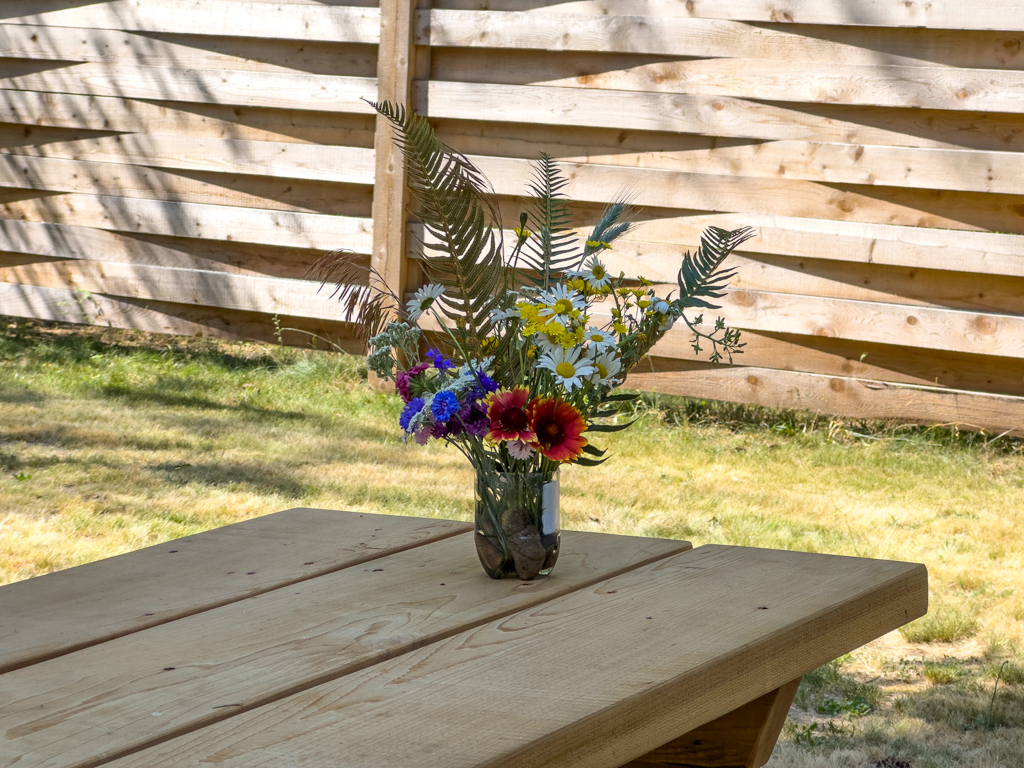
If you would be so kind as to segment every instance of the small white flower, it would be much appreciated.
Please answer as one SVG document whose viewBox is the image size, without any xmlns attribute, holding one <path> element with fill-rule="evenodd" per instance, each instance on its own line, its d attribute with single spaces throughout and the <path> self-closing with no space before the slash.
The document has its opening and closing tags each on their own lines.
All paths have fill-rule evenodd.
<svg viewBox="0 0 1024 768">
<path fill-rule="evenodd" d="M 416 322 L 422 314 L 430 308 L 436 299 L 444 293 L 444 287 L 437 284 L 428 284 L 415 292 L 413 298 L 407 302 L 407 310 L 411 321 Z"/>
<path fill-rule="evenodd" d="M 522 460 L 530 458 L 534 454 L 534 449 L 530 444 L 520 440 L 506 442 L 506 445 L 509 453 L 513 458 Z"/>
<path fill-rule="evenodd" d="M 656 299 L 652 309 L 655 312 L 662 315 L 669 315 L 671 312 L 671 306 L 668 301 L 661 299 Z"/>
<path fill-rule="evenodd" d="M 595 371 L 594 367 L 589 359 L 585 358 L 581 360 L 582 348 L 572 348 L 568 350 L 557 348 L 546 353 L 537 364 L 538 367 L 550 370 L 554 375 L 555 380 L 569 391 L 582 386 L 582 379 Z"/>
<path fill-rule="evenodd" d="M 507 309 L 495 309 L 491 311 L 491 318 L 493 322 L 499 322 L 515 318 L 519 316 L 519 310 L 515 305 Z"/>
<path fill-rule="evenodd" d="M 573 310 L 582 310 L 586 306 L 584 298 L 575 291 L 562 284 L 558 284 L 550 291 L 542 292 L 540 296 L 540 302 L 546 305 L 539 310 L 538 315 L 542 317 L 551 316 L 559 317 L 570 315 Z"/>
<path fill-rule="evenodd" d="M 592 326 L 586 333 L 584 340 L 588 343 L 590 351 L 601 352 L 616 346 L 616 338 L 612 333 Z"/>
<path fill-rule="evenodd" d="M 586 268 L 581 276 L 586 279 L 591 288 L 596 289 L 600 289 L 606 287 L 611 282 L 605 266 L 595 255 L 590 258 L 585 265 Z"/>
<path fill-rule="evenodd" d="M 621 363 L 620 359 L 616 353 L 610 351 L 602 354 L 591 354 L 590 361 L 594 368 L 594 372 L 589 379 L 594 383 L 604 385 L 613 383 L 616 379 L 621 369 Z"/>
</svg>

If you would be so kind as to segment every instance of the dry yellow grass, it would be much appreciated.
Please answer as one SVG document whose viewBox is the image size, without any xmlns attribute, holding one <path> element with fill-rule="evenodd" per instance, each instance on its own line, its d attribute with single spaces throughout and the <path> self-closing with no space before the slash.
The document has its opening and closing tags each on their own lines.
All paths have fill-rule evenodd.
<svg viewBox="0 0 1024 768">
<path fill-rule="evenodd" d="M 597 469 L 570 468 L 563 472 L 564 527 L 570 528 L 804 550 L 921 561 L 929 565 L 933 607 L 929 617 L 808 678 L 771 767 L 897 766 L 900 759 L 917 768 L 1024 766 L 1024 458 L 1018 444 L 930 432 L 812 421 L 800 417 L 652 399 L 632 429 L 600 440 L 614 458 Z M 0 342 L 0 583 L 14 581 L 284 508 L 304 506 L 470 519 L 472 472 L 456 451 L 402 444 L 398 437 L 396 399 L 367 388 L 355 358 L 254 346 L 202 344 L 36 328 L 10 324 Z M 994 674 L 1005 659 L 1004 677 L 993 705 Z"/>
</svg>

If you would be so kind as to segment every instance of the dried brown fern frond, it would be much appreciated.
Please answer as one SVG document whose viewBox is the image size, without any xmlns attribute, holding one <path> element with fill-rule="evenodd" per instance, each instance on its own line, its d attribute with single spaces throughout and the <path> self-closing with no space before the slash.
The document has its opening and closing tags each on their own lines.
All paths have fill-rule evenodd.
<svg viewBox="0 0 1024 768">
<path fill-rule="evenodd" d="M 360 339 L 364 342 L 381 332 L 388 322 L 396 318 L 405 319 L 405 312 L 401 300 L 388 286 L 377 270 L 365 263 L 366 257 L 344 250 L 335 250 L 324 254 L 307 270 L 306 277 L 321 281 L 320 291 L 328 284 L 334 284 L 329 298 L 337 298 L 344 310 L 344 321 L 355 324 Z"/>
</svg>

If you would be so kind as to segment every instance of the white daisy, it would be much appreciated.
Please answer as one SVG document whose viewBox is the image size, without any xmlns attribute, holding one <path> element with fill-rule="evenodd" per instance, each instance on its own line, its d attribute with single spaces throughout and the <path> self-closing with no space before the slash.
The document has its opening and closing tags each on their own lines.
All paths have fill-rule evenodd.
<svg viewBox="0 0 1024 768">
<path fill-rule="evenodd" d="M 614 381 L 621 370 L 621 360 L 615 352 L 610 351 L 602 354 L 591 354 L 589 359 L 594 368 L 594 372 L 590 378 L 593 383 L 603 385 L 611 384 Z"/>
<path fill-rule="evenodd" d="M 586 279 L 591 288 L 596 289 L 600 289 L 606 287 L 611 282 L 605 266 L 596 256 L 592 256 L 585 265 L 586 269 L 583 272 L 581 276 Z"/>
<path fill-rule="evenodd" d="M 655 312 L 662 315 L 667 315 L 671 313 L 671 306 L 668 301 L 661 299 L 656 299 L 652 309 Z"/>
<path fill-rule="evenodd" d="M 600 329 L 592 326 L 585 334 L 584 339 L 589 344 L 589 349 L 595 352 L 602 352 L 616 346 L 616 339 L 614 335 L 608 331 Z"/>
<path fill-rule="evenodd" d="M 428 284 L 415 292 L 413 298 L 407 302 L 407 310 L 411 321 L 416 322 L 422 314 L 430 308 L 438 297 L 444 293 L 444 287 L 437 284 Z"/>
<path fill-rule="evenodd" d="M 534 448 L 530 444 L 521 440 L 507 441 L 506 446 L 509 453 L 513 458 L 522 460 L 530 458 L 534 452 Z"/>
<path fill-rule="evenodd" d="M 508 320 L 519 316 L 519 310 L 515 305 L 507 309 L 495 309 L 491 311 L 491 318 L 493 322 L 498 322 Z"/>
<path fill-rule="evenodd" d="M 550 370 L 554 375 L 555 380 L 569 391 L 582 386 L 582 378 L 594 372 L 594 367 L 589 359 L 585 358 L 581 359 L 582 349 L 577 347 L 566 350 L 558 348 L 546 353 L 537 364 L 538 367 Z"/>
<path fill-rule="evenodd" d="M 539 310 L 538 315 L 542 317 L 551 316 L 561 317 L 570 315 L 573 310 L 581 310 L 585 308 L 585 301 L 583 297 L 563 284 L 559 284 L 549 291 L 542 292 L 540 296 L 540 302 L 545 305 Z"/>
</svg>

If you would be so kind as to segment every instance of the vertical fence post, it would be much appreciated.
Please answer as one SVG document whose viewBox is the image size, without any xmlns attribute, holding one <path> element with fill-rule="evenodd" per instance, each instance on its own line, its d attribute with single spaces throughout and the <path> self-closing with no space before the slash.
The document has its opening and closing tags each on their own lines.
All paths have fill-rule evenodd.
<svg viewBox="0 0 1024 768">
<path fill-rule="evenodd" d="M 375 175 L 372 210 L 373 232 L 373 248 L 371 263 L 393 291 L 400 295 L 407 289 L 407 261 L 405 203 L 405 168 L 401 153 L 394 143 L 390 123 L 379 114 L 376 119 L 375 141 Z M 381 27 L 377 69 L 378 83 L 378 101 L 390 101 L 412 106 L 412 83 L 415 67 L 414 32 L 417 0 L 380 0 Z"/>
</svg>

